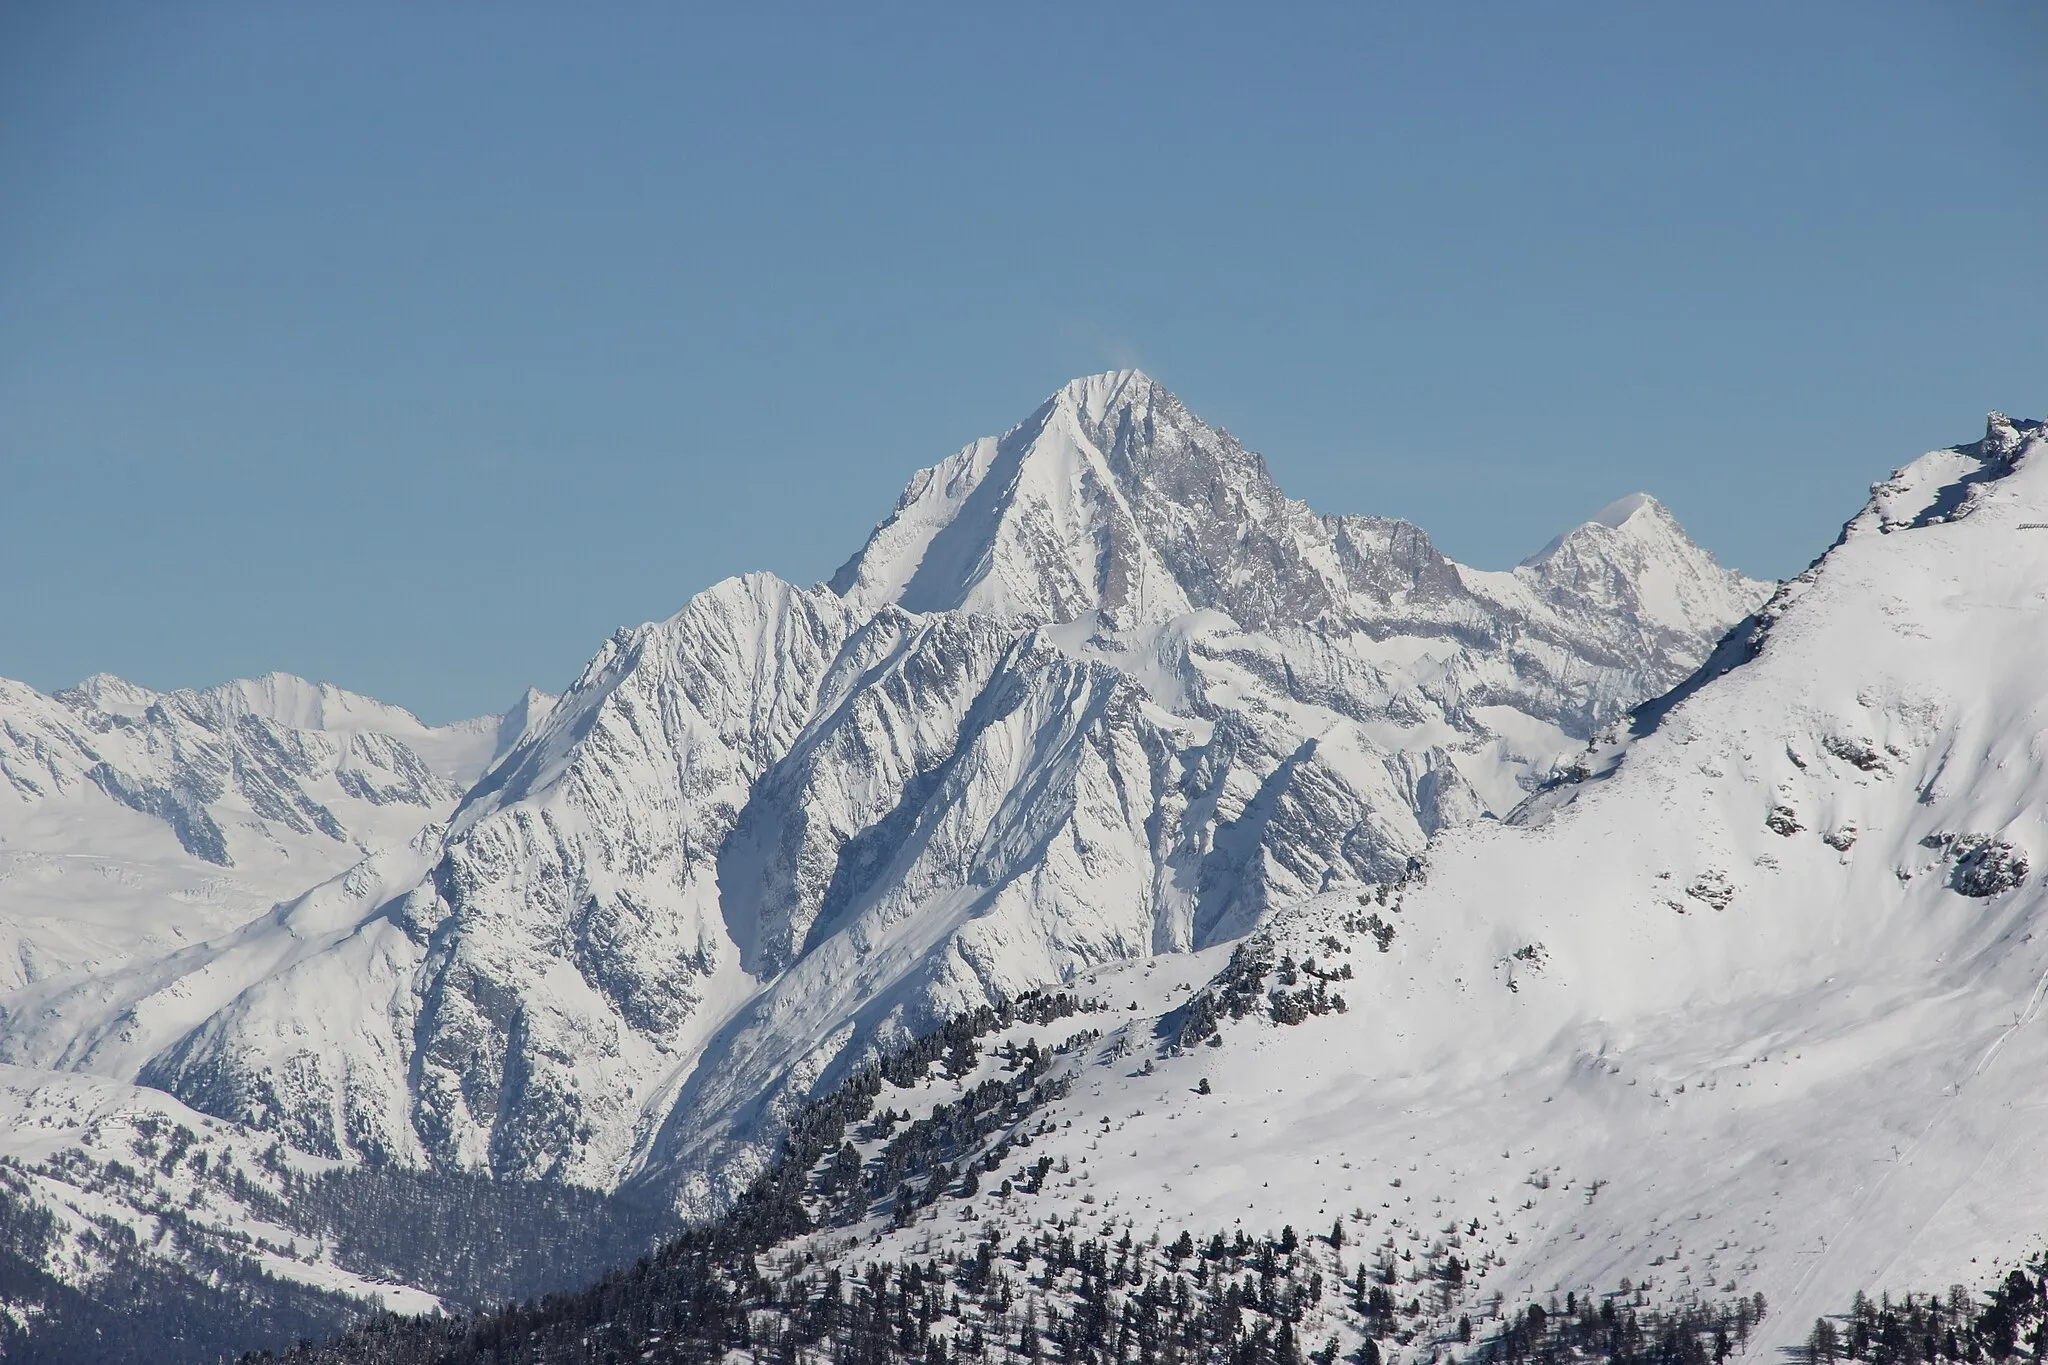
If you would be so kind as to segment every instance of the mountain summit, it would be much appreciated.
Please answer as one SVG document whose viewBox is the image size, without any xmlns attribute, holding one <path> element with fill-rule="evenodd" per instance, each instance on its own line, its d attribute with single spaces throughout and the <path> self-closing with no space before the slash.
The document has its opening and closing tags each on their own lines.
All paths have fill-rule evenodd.
<svg viewBox="0 0 2048 1365">
<path fill-rule="evenodd" d="M 1342 630 L 1379 628 L 1419 597 L 1455 598 L 1475 591 L 1411 524 L 1382 518 L 1319 516 L 1281 491 L 1261 458 L 1190 413 L 1178 399 L 1140 371 L 1118 371 L 1075 380 L 1047 399 L 1029 419 L 999 438 L 984 438 L 912 478 L 892 513 L 831 581 L 832 588 L 863 611 L 890 602 L 916 612 L 966 610 L 1032 622 L 1059 623 L 1095 613 L 1112 629 L 1140 627 L 1210 608 L 1253 630 L 1312 625 Z M 1624 592 L 1638 623 L 1698 642 L 1722 628 L 1756 596 L 1755 584 L 1716 565 L 1648 494 L 1635 494 L 1612 504 L 1526 562 L 1534 587 L 1561 602 L 1576 595 L 1617 607 Z"/>
<path fill-rule="evenodd" d="M 1097 611 L 1115 628 L 1161 621 L 1200 608 L 1218 608 L 1254 628 L 1278 619 L 1313 620 L 1341 597 L 1341 577 L 1314 514 L 1281 494 L 1261 459 L 1189 413 L 1176 398 L 1139 371 L 1124 371 L 1075 380 L 1046 400 L 1029 419 L 1000 438 L 984 438 L 914 477 L 889 517 L 833 580 L 834 589 L 866 607 L 891 602 L 913 611 L 968 610 L 1041 622 L 1062 622 Z"/>
<path fill-rule="evenodd" d="M 1720 567 L 1709 553 L 1694 544 L 1668 510 L 1648 493 L 1634 493 L 1607 505 L 1586 522 L 1561 535 L 1519 567 L 1562 600 L 1596 604 L 1693 639 L 1725 629 L 1724 623 L 1756 605 L 1754 583 Z"/>
</svg>

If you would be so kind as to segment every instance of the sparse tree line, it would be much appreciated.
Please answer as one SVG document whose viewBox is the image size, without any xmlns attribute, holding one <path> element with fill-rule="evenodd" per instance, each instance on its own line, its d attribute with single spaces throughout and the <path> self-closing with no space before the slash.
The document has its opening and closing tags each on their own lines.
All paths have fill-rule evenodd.
<svg viewBox="0 0 2048 1365">
<path fill-rule="evenodd" d="M 1568 1293 L 1561 1307 L 1553 1295 L 1547 1307 L 1533 1303 L 1507 1318 L 1474 1355 L 1484 1365 L 1564 1365 L 1568 1362 L 1610 1365 L 1720 1365 L 1747 1345 L 1750 1332 L 1765 1316 L 1767 1306 L 1762 1293 L 1713 1304 L 1694 1302 L 1659 1311 L 1630 1303 L 1626 1292 L 1595 1297 Z"/>
<path fill-rule="evenodd" d="M 109 1216 L 68 1237 L 29 1193 L 30 1172 L 0 1157 L 0 1304 L 17 1305 L 17 1313 L 0 1312 L 0 1361 L 162 1363 L 232 1359 L 252 1346 L 324 1340 L 374 1310 L 362 1299 L 274 1277 L 257 1260 L 262 1254 L 304 1259 L 317 1251 L 364 1278 L 418 1286 L 454 1305 L 480 1309 L 584 1284 L 650 1251 L 678 1225 L 670 1212 L 576 1187 L 495 1181 L 479 1175 L 360 1167 L 307 1176 L 294 1170 L 276 1144 L 257 1163 L 239 1164 L 182 1124 L 147 1116 L 137 1120 L 134 1159 L 96 1161 L 83 1150 L 53 1158 L 49 1173 L 73 1187 L 148 1213 L 170 1246 L 141 1247 L 134 1226 Z M 990 1031 L 1069 1017 L 1084 1008 L 1072 995 L 1033 993 L 1001 1006 L 973 1011 L 860 1069 L 848 1082 L 800 1112 L 786 1144 L 793 1158 L 813 1153 L 827 1134 L 836 1148 L 850 1113 L 865 1119 L 885 1081 L 907 1086 L 942 1059 L 949 1075 L 976 1064 L 974 1041 Z M 879 1187 L 885 1170 L 921 1177 L 945 1148 L 920 1139 L 928 1122 L 910 1129 L 868 1179 Z M 198 1199 L 220 1197 L 294 1235 L 279 1243 L 198 1217 Z M 1052 1097 L 1037 1088 L 1051 1054 L 1035 1045 L 1015 1051 L 1021 1091 L 1000 1113 Z M 87 1289 L 74 1288 L 56 1262 L 77 1253 L 92 1261 Z M 985 1111 L 958 1125 L 955 1142 L 991 1118 Z M 172 1176 L 189 1189 L 181 1198 L 172 1190 Z"/>
<path fill-rule="evenodd" d="M 1261 1012 L 1277 1024 L 1295 1026 L 1314 1016 L 1347 1010 L 1345 997 L 1329 989 L 1329 982 L 1351 980 L 1354 971 L 1349 963 L 1321 969 L 1313 957 L 1298 963 L 1289 955 L 1281 955 L 1276 963 L 1272 944 L 1263 935 L 1239 944 L 1219 975 L 1185 1004 L 1163 1016 L 1156 1028 L 1157 1036 L 1183 1051 L 1199 1045 L 1221 1046 L 1220 1024 Z M 1325 938 L 1334 953 L 1347 950 L 1334 936 Z"/>
<path fill-rule="evenodd" d="M 1860 1360 L 1875 1365 L 1931 1365 L 1935 1362 L 1990 1362 L 2023 1359 L 2039 1361 L 2048 1353 L 2048 1253 L 2039 1253 L 2023 1266 L 2012 1269 L 1984 1295 L 1974 1295 L 1963 1285 L 1952 1285 L 1945 1296 L 1910 1294 L 1895 1302 L 1887 1294 L 1874 1301 L 1860 1291 L 1846 1313 L 1816 1320 L 1805 1342 L 1805 1354 L 1811 1365 Z"/>
<path fill-rule="evenodd" d="M 1006 1246 L 992 1235 L 913 1257 L 842 1267 L 798 1251 L 760 1247 L 743 1222 L 698 1230 L 581 1294 L 554 1296 L 473 1320 L 385 1318 L 357 1329 L 332 1346 L 300 1349 L 283 1358 L 290 1365 L 592 1365 L 602 1362 L 690 1365 L 742 1360 L 767 1365 L 1331 1365 L 1381 1365 L 1396 1351 L 1409 1360 L 1465 1359 L 1501 1365 L 1601 1360 L 1623 1365 L 1710 1365 L 1741 1349 L 1765 1309 L 1759 1297 L 1659 1312 L 1621 1294 L 1503 1312 L 1497 1297 L 1483 1311 L 1491 1331 L 1459 1313 L 1465 1268 L 1453 1255 L 1404 1277 L 1389 1258 L 1345 1268 L 1343 1222 L 1321 1237 L 1250 1237 L 1243 1231 L 1140 1241 L 1106 1223 L 1099 1231 L 1054 1218 Z"/>
</svg>

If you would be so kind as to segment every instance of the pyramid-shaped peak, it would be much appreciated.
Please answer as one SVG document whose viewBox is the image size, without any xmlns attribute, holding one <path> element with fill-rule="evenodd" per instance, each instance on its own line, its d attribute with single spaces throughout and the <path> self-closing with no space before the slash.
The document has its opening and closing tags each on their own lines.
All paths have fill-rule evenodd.
<svg viewBox="0 0 2048 1365">
<path fill-rule="evenodd" d="M 1597 609 L 1624 614 L 1643 624 L 1689 634 L 1708 634 L 1754 609 L 1772 586 L 1720 566 L 1711 554 L 1694 542 L 1666 507 L 1647 493 L 1636 492 L 1609 503 L 1585 521 L 1556 537 L 1542 550 L 1524 561 L 1518 570 L 1554 601 L 1593 604 Z"/>
<path fill-rule="evenodd" d="M 1103 425 L 1114 414 L 1122 411 L 1141 410 L 1178 400 L 1152 377 L 1140 370 L 1127 369 L 1082 376 L 1070 381 L 1047 401 L 1045 410 L 1071 412 L 1091 427 Z"/>
<path fill-rule="evenodd" d="M 1259 456 L 1199 418 L 1146 372 L 1127 368 L 1073 379 L 1006 435 L 980 440 L 913 478 L 892 513 L 832 579 L 832 589 L 864 611 L 889 602 L 913 612 L 963 610 L 1056 624 L 1096 612 L 1117 629 L 1211 608 L 1254 630 L 1362 619 L 1421 592 L 1447 600 L 1464 592 L 1463 580 L 1420 535 L 1372 528 L 1362 519 L 1326 519 L 1286 497 Z M 1526 563 L 1548 589 L 1569 588 L 1577 605 L 1592 580 L 1630 582 L 1651 570 L 1710 581 L 1713 609 L 1675 614 L 1724 624 L 1748 609 L 1715 615 L 1723 598 L 1749 596 L 1748 587 L 1715 566 L 1653 497 L 1637 492 L 1610 504 Z"/>
<path fill-rule="evenodd" d="M 1583 552 L 1593 544 L 1611 545 L 1616 543 L 1615 533 L 1626 533 L 1624 539 L 1667 541 L 1691 548 L 1698 548 L 1668 508 L 1648 492 L 1635 492 L 1608 503 L 1584 521 L 1560 533 L 1540 550 L 1522 561 L 1523 567 L 1539 567 L 1554 559 L 1568 546 L 1579 547 Z"/>
<path fill-rule="evenodd" d="M 1264 620 L 1274 609 L 1236 599 L 1275 579 L 1321 583 L 1323 571 L 1305 566 L 1302 537 L 1328 539 L 1305 507 L 1287 502 L 1260 459 L 1225 433 L 1207 426 L 1150 375 L 1127 368 L 1080 377 L 1057 389 L 1029 418 L 1000 437 L 983 438 L 913 478 L 890 516 L 831 581 L 834 590 L 868 608 L 886 600 L 917 612 L 962 609 L 1060 623 L 1098 609 L 1120 623 L 1166 619 L 1197 607 L 1219 606 L 1246 620 Z M 1322 600 L 1290 615 L 1311 618 L 1330 604 Z"/>
<path fill-rule="evenodd" d="M 1062 401 L 1099 410 L 1123 402 L 1133 401 L 1164 390 L 1147 372 L 1134 368 L 1106 371 L 1080 376 L 1068 381 L 1054 397 L 1054 401 Z"/>
<path fill-rule="evenodd" d="M 1617 529 L 1646 510 L 1652 513 L 1662 513 L 1666 519 L 1670 519 L 1670 514 L 1655 497 L 1646 492 L 1635 492 L 1615 500 L 1599 510 L 1589 519 L 1589 523 Z"/>
</svg>

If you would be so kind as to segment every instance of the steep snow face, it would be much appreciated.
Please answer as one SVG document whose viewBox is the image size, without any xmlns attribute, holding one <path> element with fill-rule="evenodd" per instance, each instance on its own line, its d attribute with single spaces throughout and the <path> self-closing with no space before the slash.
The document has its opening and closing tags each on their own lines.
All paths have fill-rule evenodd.
<svg viewBox="0 0 2048 1365">
<path fill-rule="evenodd" d="M 1411 1279 L 1453 1253 L 1467 1266 L 1470 1303 L 1525 1302 L 1632 1281 L 1662 1300 L 1763 1291 L 1773 1309 L 1749 1356 L 1765 1361 L 1855 1294 L 1974 1283 L 2037 1245 L 2048 1222 L 2048 1174 L 2037 1159 L 2038 1077 L 2048 1064 L 2048 894 L 2040 871 L 2048 845 L 2048 639 L 2048 430 L 1994 414 L 1984 441 L 1929 455 L 1884 481 L 1829 554 L 1775 596 L 1721 667 L 1635 728 L 1599 737 L 1575 769 L 1503 823 L 1469 824 L 1443 833 L 1415 874 L 1365 894 L 1325 894 L 1288 909 L 1264 930 L 1272 959 L 1249 1019 L 1223 1022 L 1217 1047 L 1174 1048 L 1186 979 L 1172 960 L 1083 979 L 1107 998 L 1145 1001 L 1144 1017 L 1110 1038 L 1032 1152 L 1076 1173 L 1036 1196 L 985 1194 L 976 1213 L 1000 1227 L 1049 1217 L 1133 1220 L 1132 1232 L 1326 1226 L 1343 1217 L 1355 1257 L 1386 1256 Z M 1307 987 L 1320 971 L 1350 1007 L 1283 1028 L 1264 1007 L 1284 965 Z M 893 1256 L 945 1230 L 922 1224 L 886 1238 L 873 1255 Z"/>
<path fill-rule="evenodd" d="M 495 717 L 430 728 L 403 710 L 327 685 L 274 674 L 203 690 L 160 693 L 102 674 L 55 696 L 0 679 L 0 990 L 90 969 L 220 932 L 349 866 L 368 848 L 403 839 L 448 810 L 516 732 Z"/>
<path fill-rule="evenodd" d="M 719 1010 L 748 987 L 730 945 L 719 903 L 717 859 L 756 781 L 802 732 L 854 623 L 836 596 L 798 590 L 764 575 L 728 582 L 703 594 L 672 620 L 615 638 L 571 689 L 541 732 L 500 767 L 501 786 L 471 795 L 431 879 L 406 901 L 404 920 L 429 947 L 418 983 L 421 1010 L 413 1025 L 413 1127 L 435 1158 L 516 1175 L 602 1179 L 626 1157 L 641 1091 Z"/>
<path fill-rule="evenodd" d="M 1144 376 L 1130 373 L 1077 381 L 1047 401 L 1030 419 L 1001 438 L 984 438 L 912 479 L 891 517 L 877 528 L 866 547 L 835 576 L 832 587 L 867 610 L 891 601 L 913 612 L 963 610 L 1037 621 L 1066 621 L 1099 607 L 1114 621 L 1132 623 L 1183 614 L 1193 605 L 1149 539 L 1113 457 L 1116 428 L 1103 425 L 1111 414 L 1153 425 L 1162 417 L 1182 454 L 1200 457 L 1233 456 L 1253 467 L 1259 463 L 1236 448 L 1187 440 L 1200 425 Z"/>
<path fill-rule="evenodd" d="M 1406 522 L 1318 516 L 1280 494 L 1260 461 L 1139 374 L 1077 380 L 1016 429 L 916 476 L 895 513 L 831 585 L 802 590 L 762 574 L 717 585 L 669 620 L 615 636 L 560 701 L 504 720 L 519 737 L 438 826 L 191 950 L 8 1003 L 9 1056 L 148 1081 L 213 1114 L 276 1132 L 310 1152 L 611 1186 L 627 1179 L 698 1210 L 721 1202 L 770 1151 L 778 1115 L 875 1047 L 971 1006 L 1131 959 L 1218 945 L 1319 892 L 1396 879 L 1435 834 L 1517 805 L 1562 751 L 1687 674 L 1767 590 L 1715 567 L 1660 510 L 1638 510 L 1533 567 L 1486 575 L 1453 564 Z M 306 716 L 304 699 L 277 698 L 271 711 Z"/>
</svg>

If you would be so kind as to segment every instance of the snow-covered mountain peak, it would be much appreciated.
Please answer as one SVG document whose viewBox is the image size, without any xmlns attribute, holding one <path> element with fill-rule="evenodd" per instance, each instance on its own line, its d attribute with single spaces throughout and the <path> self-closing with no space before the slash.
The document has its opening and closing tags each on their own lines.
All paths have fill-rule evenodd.
<svg viewBox="0 0 2048 1365">
<path fill-rule="evenodd" d="M 1429 1284 L 1424 1246 L 1434 1232 L 1480 1304 L 1630 1291 L 1665 1305 L 1741 1292 L 1771 1307 L 1744 1360 L 1790 1359 L 1815 1320 L 1854 1299 L 1982 1281 L 2038 1248 L 2048 1217 L 2048 1177 L 2037 1157 L 2037 1079 L 2048 1063 L 2047 729 L 2041 679 L 2048 666 L 2048 431 L 2015 421 L 1982 442 L 1930 454 L 1885 484 L 1839 543 L 1772 602 L 1764 648 L 1663 708 L 1670 723 L 1619 744 L 1599 773 L 1547 789 L 1525 819 L 1449 828 L 1395 883 L 1311 897 L 1271 918 L 1190 1002 L 1163 960 L 1082 980 L 1139 1013 L 1126 1030 L 1110 1032 L 1072 1090 L 1033 1121 L 1034 1159 L 1067 1179 L 977 1196 L 977 1212 L 1003 1229 L 1123 1215 L 1133 1240 L 1242 1221 L 1318 1228 L 1333 1219 L 1399 1283 Z M 944 1229 L 945 1211 L 880 1243 L 891 1256 Z M 1403 1340 L 1403 1362 L 1424 1362 L 1451 1338 Z"/>
<path fill-rule="evenodd" d="M 1631 520 L 1639 513 L 1652 509 L 1668 514 L 1651 494 L 1644 492 L 1636 492 L 1624 496 L 1607 505 L 1591 517 L 1592 521 L 1611 528 L 1619 528 Z"/>
<path fill-rule="evenodd" d="M 1025 621 L 1066 621 L 1099 609 L 1132 623 L 1182 614 L 1192 605 L 1145 535 L 1131 497 L 1131 470 L 1116 467 L 1120 439 L 1153 440 L 1163 416 L 1192 420 L 1144 375 L 1126 372 L 1076 380 L 1042 403 L 1030 418 L 999 438 L 985 438 L 913 477 L 893 511 L 831 583 L 859 611 L 894 603 L 915 612 L 963 609 Z"/>
<path fill-rule="evenodd" d="M 423 827 L 438 822 L 525 724 L 524 715 L 427 726 L 405 709 L 283 673 L 206 688 L 160 692 L 102 673 L 53 695 L 0 679 L 0 992 L 99 971 L 235 929 L 257 914 L 356 864 L 370 848 L 407 845 Z"/>
<path fill-rule="evenodd" d="M 1170 393 L 1144 372 L 1133 368 L 1084 376 L 1071 380 L 1047 400 L 1046 406 L 1069 411 L 1089 425 L 1097 428 L 1114 424 L 1112 418 L 1123 413 L 1142 414 L 1161 401 L 1177 402 Z"/>
<path fill-rule="evenodd" d="M 408 710 L 342 689 L 331 683 L 314 681 L 288 673 L 274 671 L 256 678 L 236 680 L 197 692 L 231 715 L 260 717 L 300 730 L 348 730 L 367 728 L 398 732 L 421 731 L 428 728 Z"/>
<path fill-rule="evenodd" d="M 1559 536 L 1516 569 L 1553 601 L 1586 603 L 1625 613 L 1647 625 L 1690 637 L 1712 631 L 1752 610 L 1768 586 L 1721 567 L 1710 553 L 1696 544 L 1662 503 L 1640 491 L 1610 503 L 1585 522 Z"/>
<path fill-rule="evenodd" d="M 1994 410 L 1987 414 L 1987 432 L 1980 445 L 1982 454 L 1989 456 L 2008 456 L 2016 452 L 2032 433 L 2040 433 L 2044 424 L 2039 420 L 2014 419 L 2001 412 Z"/>
<path fill-rule="evenodd" d="M 1667 508 L 1648 492 L 1635 492 L 1614 500 L 1577 525 L 1557 535 L 1540 550 L 1522 561 L 1523 566 L 1537 567 L 1556 556 L 1560 550 L 1575 539 L 1605 542 L 1616 532 L 1624 538 L 1644 542 L 1672 542 L 1698 549 Z"/>
<path fill-rule="evenodd" d="M 1747 1347 L 1756 1362 L 1856 1291 L 1939 1287 L 2022 1249 L 2048 1221 L 2029 1085 L 2047 1066 L 2048 634 L 2048 429 L 1992 413 L 1982 439 L 1923 456 L 1889 477 L 1811 570 L 1776 590 L 1723 568 L 1646 492 L 1617 499 L 1508 572 L 1460 567 L 1406 521 L 1316 515 L 1280 492 L 1263 461 L 1138 371 L 1071 382 L 1017 427 L 925 470 L 829 588 L 754 573 L 707 588 L 670 618 L 617 632 L 559 699 L 531 691 L 500 719 L 428 731 L 403 711 L 285 675 L 172 694 L 98 676 L 55 698 L 0 680 L 0 955 L 0 1060 L 168 1091 L 254 1160 L 272 1141 L 329 1159 L 602 1186 L 708 1213 L 760 1171 L 792 1116 L 885 1050 L 987 1004 L 1061 986 L 1097 1001 L 1042 1086 L 1006 1055 L 1002 1082 L 1034 1107 L 972 1128 L 959 1152 L 922 1146 L 997 1062 L 883 1090 L 881 1119 L 852 1131 L 861 1220 L 807 1245 L 845 1269 L 966 1237 L 1121 1222 L 1136 1246 L 1218 1227 L 1337 1229 L 1314 1263 L 1391 1274 L 1419 1334 L 1393 1337 L 1388 1365 L 1426 1365 L 1459 1320 L 1629 1283 L 1636 1307 L 1763 1292 L 1774 1307 Z M 63 828 L 133 836 L 133 858 L 49 841 Z M 435 781 L 434 746 L 494 758 Z M 37 1132 L 42 1151 L 97 1140 Z"/>
<path fill-rule="evenodd" d="M 557 699 L 535 693 L 546 705 L 513 708 L 524 731 L 482 782 L 467 793 L 454 819 L 457 833 L 492 812 L 557 785 L 580 756 L 587 764 L 612 725 L 621 728 L 625 744 L 648 743 L 651 729 L 710 730 L 702 739 L 744 751 L 755 761 L 794 724 L 788 709 L 800 702 L 785 693 L 779 671 L 789 665 L 789 651 L 807 652 L 819 640 L 836 640 L 847 628 L 848 613 L 838 596 L 820 589 L 801 589 L 767 572 L 755 572 L 725 579 L 698 594 L 666 620 L 618 630 L 602 646 L 573 685 Z M 693 733 L 683 744 L 686 757 L 703 740 Z"/>
<path fill-rule="evenodd" d="M 1177 398 L 1140 371 L 1121 371 L 1075 379 L 1004 436 L 981 440 L 913 478 L 893 511 L 831 583 L 858 611 L 893 603 L 912 611 L 969 610 L 1032 623 L 1061 623 L 1096 614 L 1114 630 L 1156 624 L 1200 610 L 1221 611 L 1244 628 L 1267 631 L 1317 623 L 1385 633 L 1389 606 L 1433 599 L 1439 618 L 1453 599 L 1484 589 L 1437 553 L 1417 528 L 1380 518 L 1319 516 L 1281 491 L 1262 458 L 1190 413 Z M 1731 606 L 1760 595 L 1760 586 L 1717 567 L 1655 499 L 1638 493 L 1614 503 L 1528 561 L 1534 586 L 1557 602 L 1593 603 L 1602 612 L 1642 599 L 1656 628 L 1688 635 L 1713 628 Z M 1646 573 L 1663 580 L 1649 588 L 1634 581 Z"/>
<path fill-rule="evenodd" d="M 167 703 L 182 710 L 203 713 L 229 723 L 243 717 L 255 717 L 298 731 L 353 732 L 367 730 L 399 736 L 427 735 L 439 731 L 482 731 L 496 726 L 498 717 L 477 717 L 442 727 L 428 726 L 407 709 L 325 682 L 317 682 L 287 672 L 273 671 L 254 678 L 235 679 L 208 687 L 158 691 L 108 673 L 97 673 L 52 696 L 67 705 L 140 720 L 154 706 Z"/>
<path fill-rule="evenodd" d="M 89 676 L 73 687 L 57 693 L 57 697 L 68 701 L 73 698 L 107 713 L 139 718 L 159 697 L 159 693 L 110 673 L 102 672 Z"/>
<path fill-rule="evenodd" d="M 2040 1017 L 2044 899 L 2038 868 L 2048 846 L 2041 676 L 2048 663 L 2039 622 L 2048 586 L 2048 434 L 2035 422 L 1995 422 L 1987 440 L 1924 455 L 1879 487 L 1842 539 L 1763 611 L 1770 624 L 1746 660 L 1693 688 L 1599 780 L 1557 789 L 1540 799 L 1554 818 L 1454 833 L 1432 852 L 1429 885 L 1408 899 L 1412 927 L 1447 978 L 1497 943 L 1542 945 L 1540 969 L 1503 997 L 1525 1038 L 1567 1038 L 1589 1018 L 1616 1045 L 1609 1066 L 1664 1079 L 1666 1098 L 1698 1091 L 1716 1058 L 1770 1056 L 1780 1067 L 1767 1092 L 1725 1114 L 1698 1098 L 1685 1124 L 1660 1115 L 1645 1125 L 1686 1144 L 1688 1176 L 1656 1198 L 1772 1232 L 1749 1276 L 1798 1325 L 1866 1290 L 1940 1285 L 1969 1265 L 2037 1246 L 2048 1187 L 2024 1158 L 2022 1095 L 2048 1052 Z M 1560 1239 L 1561 1257 L 1594 1281 L 1636 1271 L 1610 1250 L 1578 1251 Z M 1778 1134 L 1772 1180 L 1749 1183 L 1758 1131 Z M 1470 1007 L 1460 1000 L 1442 1038 L 1474 1047 Z M 1843 1171 L 1888 1170 L 1883 1200 Z M 1650 1150 L 1643 1160 L 1656 1181 L 1677 1168 Z M 1697 1241 L 1738 1237 L 1728 1228 L 1703 1228 Z M 1598 1227 L 1571 1232 L 1599 1248 Z M 1425 1011 L 1402 1005 L 1408 1027 Z"/>
</svg>

